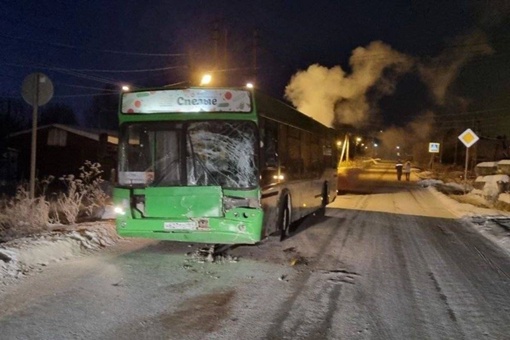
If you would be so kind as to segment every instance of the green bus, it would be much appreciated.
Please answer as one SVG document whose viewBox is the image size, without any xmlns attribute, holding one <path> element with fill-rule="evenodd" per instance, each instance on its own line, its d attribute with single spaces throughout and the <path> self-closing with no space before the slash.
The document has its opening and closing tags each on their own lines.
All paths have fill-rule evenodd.
<svg viewBox="0 0 510 340">
<path fill-rule="evenodd" d="M 116 228 L 120 236 L 212 244 L 255 244 L 270 235 L 279 235 L 283 240 L 288 234 L 291 223 L 323 208 L 336 197 L 337 166 L 336 135 L 334 130 L 323 125 L 282 102 L 253 89 L 243 88 L 200 88 L 163 88 L 139 90 L 122 93 L 119 108 L 120 121 L 117 184 L 114 190 L 114 202 L 116 206 Z"/>
</svg>

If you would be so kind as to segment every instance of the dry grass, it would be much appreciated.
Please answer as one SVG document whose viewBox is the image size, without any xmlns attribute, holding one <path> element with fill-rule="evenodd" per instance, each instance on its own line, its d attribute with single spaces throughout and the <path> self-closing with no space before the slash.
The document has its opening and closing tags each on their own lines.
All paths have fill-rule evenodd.
<svg viewBox="0 0 510 340">
<path fill-rule="evenodd" d="M 108 198 L 101 186 L 102 182 L 100 164 L 86 161 L 84 166 L 80 168 L 80 176 L 76 178 L 72 175 L 66 175 L 59 179 L 66 185 L 66 190 L 58 193 L 56 197 L 50 203 L 46 190 L 53 177 L 43 180 L 36 198 L 30 198 L 26 185 L 20 185 L 17 190 L 16 196 L 10 199 L 6 199 L 0 202 L 0 242 L 2 242 L 35 234 L 45 231 L 53 224 L 76 224 L 81 219 L 89 219 L 96 210 L 104 210 Z"/>
</svg>

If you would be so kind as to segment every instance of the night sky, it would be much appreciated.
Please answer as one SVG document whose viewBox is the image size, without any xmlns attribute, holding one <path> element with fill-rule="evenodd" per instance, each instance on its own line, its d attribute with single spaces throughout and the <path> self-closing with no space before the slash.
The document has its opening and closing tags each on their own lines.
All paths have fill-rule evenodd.
<svg viewBox="0 0 510 340">
<path fill-rule="evenodd" d="M 213 76 L 224 85 L 240 86 L 251 80 L 261 90 L 292 104 L 325 124 L 349 124 L 362 129 L 396 126 L 404 127 L 427 114 L 443 117 L 445 124 L 456 126 L 467 123 L 474 112 L 488 119 L 510 115 L 510 0 L 457 1 L 379 1 L 375 0 L 341 1 L 102 1 L 0 1 L 0 98 L 20 98 L 22 80 L 32 72 L 41 72 L 49 76 L 56 88 L 51 102 L 71 105 L 81 121 L 95 94 L 101 94 L 106 84 L 118 89 L 125 84 L 135 87 L 155 87 L 176 84 L 196 84 L 201 73 L 215 69 Z M 499 128 L 510 132 L 510 123 L 505 127 L 488 120 L 483 126 L 486 131 Z"/>
</svg>

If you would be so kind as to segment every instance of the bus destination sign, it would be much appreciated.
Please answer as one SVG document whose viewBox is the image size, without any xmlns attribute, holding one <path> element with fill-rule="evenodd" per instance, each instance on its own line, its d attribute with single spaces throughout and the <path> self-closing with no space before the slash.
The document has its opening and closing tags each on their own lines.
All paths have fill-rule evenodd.
<svg viewBox="0 0 510 340">
<path fill-rule="evenodd" d="M 250 92 L 246 90 L 221 89 L 164 89 L 160 90 L 133 92 L 129 92 L 122 95 L 122 113 L 129 114 L 179 113 L 194 112 L 251 112 L 252 109 Z"/>
</svg>

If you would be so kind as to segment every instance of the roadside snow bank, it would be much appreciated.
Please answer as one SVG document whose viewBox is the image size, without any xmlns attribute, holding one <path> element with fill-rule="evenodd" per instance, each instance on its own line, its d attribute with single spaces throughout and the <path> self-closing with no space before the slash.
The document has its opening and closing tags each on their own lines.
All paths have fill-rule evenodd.
<svg viewBox="0 0 510 340">
<path fill-rule="evenodd" d="M 101 221 L 97 222 L 84 223 L 73 227 L 65 226 L 60 229 L 55 229 L 51 232 L 35 236 L 23 238 L 0 244 L 0 281 L 6 283 L 4 279 L 17 279 L 29 274 L 34 271 L 39 271 L 50 263 L 59 261 L 82 255 L 88 251 L 96 250 L 108 246 L 115 244 L 119 239 L 115 229 L 115 223 L 112 221 Z"/>
<path fill-rule="evenodd" d="M 459 202 L 438 191 L 435 186 L 429 186 L 428 188 L 441 202 L 444 206 L 458 218 L 466 223 L 470 224 L 476 230 L 485 237 L 493 242 L 510 254 L 510 212 L 489 208 L 483 208 L 471 204 Z M 485 200 L 481 196 L 473 193 L 469 193 L 464 196 L 470 196 L 472 200 Z"/>
</svg>

